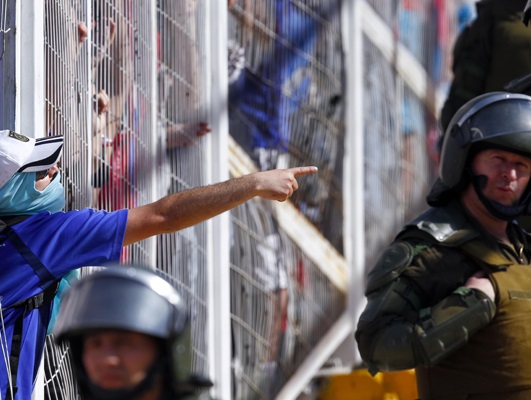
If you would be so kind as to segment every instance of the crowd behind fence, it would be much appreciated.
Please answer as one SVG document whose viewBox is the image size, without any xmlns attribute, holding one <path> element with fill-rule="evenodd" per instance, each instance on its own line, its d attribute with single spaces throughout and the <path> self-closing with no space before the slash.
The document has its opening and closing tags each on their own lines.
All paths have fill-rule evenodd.
<svg viewBox="0 0 531 400">
<path fill-rule="evenodd" d="M 437 173 L 438 163 L 438 140 L 441 134 L 438 119 L 438 114 L 452 78 L 451 72 L 452 52 L 458 29 L 458 16 L 461 6 L 473 7 L 473 2 L 462 0 L 447 1 L 411 0 L 379 1 L 369 0 L 364 8 L 363 63 L 365 183 L 365 219 L 366 265 L 369 269 L 377 259 L 380 249 L 390 241 L 404 223 L 426 206 L 425 197 Z"/>
<path fill-rule="evenodd" d="M 42 134 L 62 133 L 67 137 L 64 161 L 69 208 L 93 207 L 112 210 L 144 204 L 168 193 L 206 184 L 206 142 L 211 133 L 208 84 L 212 67 L 206 65 L 207 53 L 205 15 L 208 4 L 202 1 L 157 1 L 154 9 L 149 3 L 124 0 L 72 3 L 60 0 L 45 1 L 46 129 Z M 252 202 L 232 212 L 231 247 L 231 272 L 234 398 L 271 397 L 289 377 L 345 307 L 345 293 L 334 286 L 277 225 L 273 211 Z M 290 3 L 280 31 L 275 28 L 285 14 L 279 1 L 254 2 L 255 26 L 268 31 L 270 55 L 263 47 L 264 38 L 256 35 L 246 42 L 241 78 L 250 69 L 260 69 L 274 90 L 261 100 L 278 111 L 275 121 L 262 121 L 275 127 L 285 138 L 289 130 L 297 133 L 279 147 L 269 149 L 284 152 L 284 163 L 255 164 L 260 169 L 306 164 L 319 165 L 320 177 L 306 184 L 293 203 L 325 234 L 327 229 L 336 246 L 341 247 L 341 179 L 333 179 L 341 163 L 341 61 L 341 40 L 338 30 L 339 2 L 321 10 L 317 4 Z M 182 231 L 130 246 L 122 254 L 122 260 L 143 263 L 155 261 L 180 290 L 189 307 L 192 319 L 194 372 L 209 374 L 209 348 L 207 337 L 208 323 L 208 276 L 207 226 L 203 224 Z M 45 393 L 47 398 L 72 398 L 74 391 L 67 349 L 57 348 L 50 339 L 46 351 L 45 373 Z M 237 139 L 254 130 L 240 126 L 239 114 L 244 108 L 235 103 L 243 100 L 234 89 L 239 82 L 230 85 L 231 111 L 230 133 Z M 241 1 L 231 11 L 234 16 L 250 6 Z M 278 77 L 283 83 L 274 82 L 279 65 L 285 67 Z M 157 82 L 154 93 L 150 80 L 154 75 Z M 325 222 L 327 216 L 334 215 L 334 224 Z M 265 18 L 270 25 L 259 24 L 257 18 Z M 246 150 L 250 150 L 242 140 L 238 142 Z M 157 64 L 149 62 L 155 55 Z"/>
<path fill-rule="evenodd" d="M 219 73 L 228 74 L 229 133 L 257 170 L 300 165 L 317 165 L 320 173 L 308 177 L 292 199 L 294 205 L 340 255 L 344 252 L 344 205 L 343 159 L 348 156 L 345 145 L 346 79 L 352 66 L 345 64 L 344 0 L 237 0 L 228 11 L 228 71 L 219 71 L 209 63 L 208 18 L 209 0 L 149 1 L 115 0 L 90 1 L 44 0 L 44 18 L 45 100 L 43 106 L 46 126 L 36 136 L 63 134 L 66 138 L 63 166 L 68 209 L 88 207 L 111 210 L 142 205 L 169 193 L 207 184 L 208 140 L 212 134 L 209 82 Z M 449 55 L 455 33 L 454 14 L 461 1 L 395 0 L 363 1 L 364 18 L 378 21 L 391 35 L 395 57 L 388 55 L 366 28 L 363 40 L 363 67 L 365 222 L 367 263 L 368 267 L 397 228 L 422 206 L 436 167 L 437 107 L 436 94 L 447 84 Z M 346 292 L 331 281 L 324 266 L 311 259 L 282 227 L 274 208 L 262 201 L 251 201 L 231 211 L 230 267 L 233 399 L 273 398 L 346 308 Z M 192 316 L 193 371 L 206 376 L 211 371 L 207 330 L 217 329 L 209 325 L 208 265 L 213 264 L 208 246 L 208 225 L 204 224 L 132 245 L 122 252 L 122 260 L 158 266 L 180 290 Z M 56 346 L 51 335 L 46 345 L 44 396 L 51 400 L 77 398 L 67 349 Z M 426 74 L 426 85 L 434 90 L 420 91 L 411 78 L 398 67 L 396 55 L 402 48 Z M 15 1 L 5 1 L 0 20 L 14 23 Z M 4 124 L 12 124 L 2 103 Z M 7 25 L 1 35 L 10 35 Z"/>
</svg>

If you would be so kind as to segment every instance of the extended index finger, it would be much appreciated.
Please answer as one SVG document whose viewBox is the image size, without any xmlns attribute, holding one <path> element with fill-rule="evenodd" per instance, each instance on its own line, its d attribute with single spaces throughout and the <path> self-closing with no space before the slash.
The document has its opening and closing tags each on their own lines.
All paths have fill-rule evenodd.
<svg viewBox="0 0 531 400">
<path fill-rule="evenodd" d="M 318 168 L 315 166 L 304 166 L 300 167 L 296 167 L 288 169 L 293 173 L 295 178 L 301 176 L 301 175 L 312 174 L 318 171 Z"/>
</svg>

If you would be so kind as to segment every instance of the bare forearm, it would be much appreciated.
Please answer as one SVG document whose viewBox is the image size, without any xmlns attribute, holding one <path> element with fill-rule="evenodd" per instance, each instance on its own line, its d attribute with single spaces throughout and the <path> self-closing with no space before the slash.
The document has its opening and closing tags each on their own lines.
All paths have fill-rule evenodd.
<svg viewBox="0 0 531 400">
<path fill-rule="evenodd" d="M 151 204 L 136 208 L 129 211 L 128 221 L 124 241 L 124 246 L 157 234 L 172 232 L 183 229 L 209 219 L 235 207 L 256 196 L 270 200 L 286 201 L 298 187 L 296 178 L 302 175 L 314 173 L 318 170 L 314 167 L 296 167 L 290 169 L 259 172 L 211 185 L 192 189 L 173 194 Z"/>
<path fill-rule="evenodd" d="M 162 199 L 152 204 L 153 211 L 161 214 L 166 223 L 165 232 L 171 232 L 186 228 L 218 215 L 239 205 L 257 195 L 256 181 L 250 176 L 243 177 L 207 186 L 194 188 L 173 194 Z"/>
<path fill-rule="evenodd" d="M 252 180 L 244 177 L 213 185 L 195 188 L 172 194 L 150 204 L 130 210 L 124 245 L 132 243 L 157 234 L 173 232 L 195 225 L 235 207 L 253 197 L 254 188 Z"/>
</svg>

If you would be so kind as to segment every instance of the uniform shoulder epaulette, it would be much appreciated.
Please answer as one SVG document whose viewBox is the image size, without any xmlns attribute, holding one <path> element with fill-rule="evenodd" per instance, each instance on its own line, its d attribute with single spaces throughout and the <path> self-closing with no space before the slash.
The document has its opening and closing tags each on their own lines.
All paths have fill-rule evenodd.
<svg viewBox="0 0 531 400">
<path fill-rule="evenodd" d="M 461 210 L 453 207 L 434 207 L 428 209 L 418 217 L 406 225 L 398 237 L 407 235 L 408 231 L 417 229 L 427 234 L 437 242 L 449 246 L 458 246 L 481 235 L 469 222 L 463 214 Z"/>
</svg>

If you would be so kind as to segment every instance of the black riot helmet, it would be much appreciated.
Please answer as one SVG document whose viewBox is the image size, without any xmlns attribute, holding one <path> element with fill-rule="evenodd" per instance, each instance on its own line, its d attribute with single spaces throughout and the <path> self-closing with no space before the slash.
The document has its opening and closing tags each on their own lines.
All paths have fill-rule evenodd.
<svg viewBox="0 0 531 400">
<path fill-rule="evenodd" d="M 529 192 L 529 185 L 518 205 L 513 207 L 505 206 L 486 198 L 482 193 L 482 188 L 485 183 L 484 177 L 473 176 L 469 167 L 473 156 L 483 149 L 494 148 L 512 152 L 531 158 L 531 97 L 523 94 L 503 92 L 491 92 L 479 96 L 471 100 L 461 107 L 453 117 L 445 133 L 442 146 L 439 170 L 439 177 L 428 196 L 428 203 L 433 206 L 438 206 L 447 202 L 472 182 L 480 199 L 491 213 L 499 218 L 512 219 L 519 215 L 528 213 L 530 197 Z"/>
<path fill-rule="evenodd" d="M 75 282 L 67 292 L 61 306 L 54 331 L 56 342 L 70 344 L 77 379 L 81 392 L 89 398 L 132 399 L 151 387 L 154 382 L 154 375 L 161 373 L 165 380 L 166 390 L 176 395 L 184 394 L 211 385 L 209 381 L 191 374 L 191 346 L 190 325 L 186 307 L 176 289 L 156 271 L 147 268 L 134 266 L 113 266 L 104 268 Z M 82 336 L 90 331 L 107 330 L 122 330 L 140 333 L 156 338 L 161 346 L 160 355 L 148 373 L 147 378 L 134 389 L 105 390 L 94 385 L 89 381 L 82 363 Z"/>
</svg>

